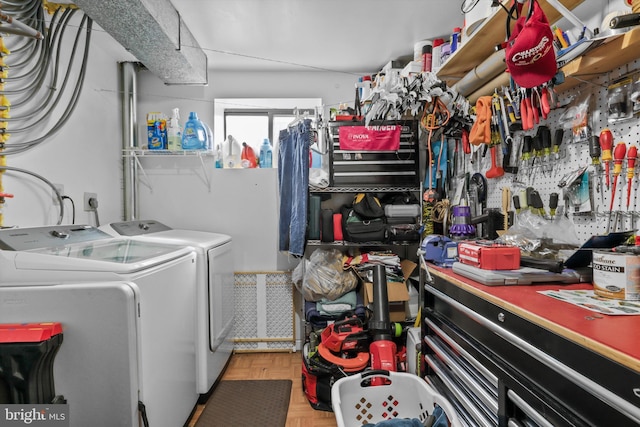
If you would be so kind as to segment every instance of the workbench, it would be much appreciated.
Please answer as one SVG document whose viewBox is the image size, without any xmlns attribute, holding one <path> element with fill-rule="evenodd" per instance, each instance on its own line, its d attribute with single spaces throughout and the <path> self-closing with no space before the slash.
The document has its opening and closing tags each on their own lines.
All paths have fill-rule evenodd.
<svg viewBox="0 0 640 427">
<path fill-rule="evenodd" d="M 424 377 L 452 401 L 468 425 L 509 426 L 636 426 L 640 424 L 640 316 L 607 316 L 543 295 L 537 291 L 565 289 L 593 289 L 591 284 L 548 284 L 529 286 L 486 286 L 454 273 L 450 269 L 429 265 L 425 274 L 423 335 Z"/>
</svg>

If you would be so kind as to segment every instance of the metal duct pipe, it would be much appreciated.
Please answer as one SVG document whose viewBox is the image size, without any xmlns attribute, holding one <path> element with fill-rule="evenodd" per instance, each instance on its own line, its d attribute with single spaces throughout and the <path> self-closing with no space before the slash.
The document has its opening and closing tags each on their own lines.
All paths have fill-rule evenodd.
<svg viewBox="0 0 640 427">
<path fill-rule="evenodd" d="M 170 0 L 74 0 L 75 4 L 124 47 L 129 51 L 155 75 L 167 84 L 204 85 L 208 84 L 207 57 L 194 37 L 184 23 Z"/>
<path fill-rule="evenodd" d="M 140 68 L 140 64 L 133 62 L 119 62 L 119 91 L 121 99 L 122 139 L 122 146 L 123 150 L 134 148 L 138 148 L 137 127 L 137 72 Z M 137 164 L 134 157 L 128 156 L 123 156 L 123 220 L 127 221 L 137 219 L 139 212 L 136 175 L 137 177 Z"/>
<path fill-rule="evenodd" d="M 504 50 L 496 51 L 484 61 L 478 65 L 468 73 L 459 81 L 452 88 L 464 96 L 467 96 L 485 84 L 499 74 L 505 71 L 506 67 Z"/>
</svg>

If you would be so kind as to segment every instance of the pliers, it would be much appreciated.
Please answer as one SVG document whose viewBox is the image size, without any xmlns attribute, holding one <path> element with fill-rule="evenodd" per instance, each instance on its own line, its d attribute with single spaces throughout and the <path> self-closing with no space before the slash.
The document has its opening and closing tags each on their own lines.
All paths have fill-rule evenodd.
<svg viewBox="0 0 640 427">
<path fill-rule="evenodd" d="M 523 130 L 528 130 L 533 129 L 534 123 L 533 107 L 531 102 L 531 98 L 527 90 L 528 89 L 521 89 L 522 95 L 520 106 L 520 113 L 522 122 L 522 126 Z"/>
</svg>

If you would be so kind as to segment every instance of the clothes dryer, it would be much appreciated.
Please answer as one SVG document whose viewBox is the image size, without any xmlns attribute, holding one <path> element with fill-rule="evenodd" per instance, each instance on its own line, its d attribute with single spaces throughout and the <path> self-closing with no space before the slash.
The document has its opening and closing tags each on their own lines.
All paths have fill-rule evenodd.
<svg viewBox="0 0 640 427">
<path fill-rule="evenodd" d="M 198 400 L 195 384 L 195 313 L 196 254 L 193 248 L 113 237 L 91 226 L 56 226 L 0 230 L 0 291 L 3 296 L 0 323 L 47 321 L 62 321 L 65 339 L 53 365 L 57 392 L 68 400 L 71 427 L 98 426 L 102 427 L 125 426 L 175 427 L 186 423 Z"/>
<path fill-rule="evenodd" d="M 225 234 L 172 228 L 155 220 L 139 220 L 113 223 L 105 225 L 99 228 L 112 235 L 145 241 L 179 245 L 188 245 L 194 248 L 197 254 L 196 323 L 196 382 L 198 394 L 206 394 L 220 376 L 233 350 L 233 344 L 231 337 L 234 321 L 234 261 L 232 249 L 232 238 Z"/>
</svg>

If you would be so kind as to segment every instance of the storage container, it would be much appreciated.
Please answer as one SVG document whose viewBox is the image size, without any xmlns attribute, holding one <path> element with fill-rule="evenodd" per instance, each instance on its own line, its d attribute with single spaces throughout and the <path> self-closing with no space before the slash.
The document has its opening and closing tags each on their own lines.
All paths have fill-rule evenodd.
<svg viewBox="0 0 640 427">
<path fill-rule="evenodd" d="M 343 126 L 364 126 L 364 122 L 358 121 L 335 121 L 329 123 L 329 133 L 330 139 L 329 148 L 330 152 L 329 159 L 330 185 L 336 187 L 354 186 L 363 187 L 420 187 L 420 170 L 418 132 L 418 122 L 414 120 L 406 120 L 402 121 L 371 121 L 370 126 L 384 127 L 397 125 L 401 127 L 399 148 L 395 151 L 385 150 L 344 150 L 340 148 L 339 129 Z"/>
<path fill-rule="evenodd" d="M 332 399 L 332 405 L 338 427 L 360 427 L 364 424 L 372 424 L 393 418 L 416 418 L 423 422 L 433 413 L 436 404 L 443 409 L 449 421 L 450 427 L 462 427 L 457 415 L 449 401 L 438 393 L 419 376 L 402 372 L 376 371 L 368 371 L 362 373 L 342 378 L 334 383 L 331 390 Z M 384 377 L 390 384 L 370 386 L 368 380 L 374 377 Z"/>
</svg>

